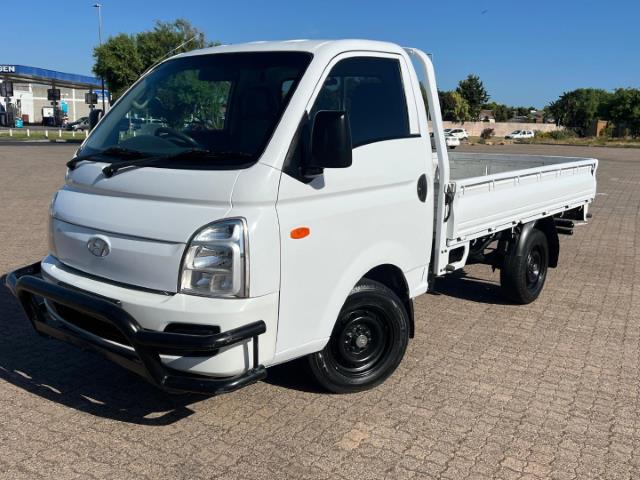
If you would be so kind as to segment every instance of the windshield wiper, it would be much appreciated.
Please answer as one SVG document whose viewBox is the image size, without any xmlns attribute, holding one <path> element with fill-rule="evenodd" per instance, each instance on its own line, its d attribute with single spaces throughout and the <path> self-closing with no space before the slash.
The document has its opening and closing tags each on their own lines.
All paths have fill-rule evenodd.
<svg viewBox="0 0 640 480">
<path fill-rule="evenodd" d="M 119 171 L 126 168 L 130 169 L 148 166 L 166 161 L 181 160 L 196 157 L 200 157 L 209 159 L 246 158 L 253 158 L 252 154 L 244 152 L 214 152 L 206 149 L 194 148 L 171 155 L 156 156 L 134 159 L 105 166 L 102 170 L 105 177 L 110 178 Z"/>
<path fill-rule="evenodd" d="M 105 166 L 102 170 L 105 177 L 109 178 L 116 174 L 119 171 L 126 168 L 135 167 L 137 168 L 168 160 L 175 160 L 188 158 L 196 156 L 207 156 L 211 153 L 209 150 L 197 148 L 194 148 L 171 155 L 160 155 L 134 159 Z"/>
<path fill-rule="evenodd" d="M 93 153 L 76 157 L 65 164 L 70 170 L 74 170 L 78 164 L 83 161 L 96 161 L 96 157 L 105 156 L 116 156 L 124 158 L 140 159 L 149 157 L 151 154 L 140 151 L 118 146 L 114 146 Z"/>
</svg>

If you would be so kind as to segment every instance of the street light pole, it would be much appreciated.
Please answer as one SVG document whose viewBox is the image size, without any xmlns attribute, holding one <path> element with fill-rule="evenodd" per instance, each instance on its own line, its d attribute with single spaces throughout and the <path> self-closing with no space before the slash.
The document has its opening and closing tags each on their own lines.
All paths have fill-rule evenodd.
<svg viewBox="0 0 640 480">
<path fill-rule="evenodd" d="M 99 44 L 102 48 L 102 17 L 101 12 L 102 4 L 97 3 L 92 6 L 98 9 L 98 26 Z M 105 100 L 105 89 L 104 78 L 102 74 L 101 75 L 102 101 L 103 113 L 106 113 Z"/>
</svg>

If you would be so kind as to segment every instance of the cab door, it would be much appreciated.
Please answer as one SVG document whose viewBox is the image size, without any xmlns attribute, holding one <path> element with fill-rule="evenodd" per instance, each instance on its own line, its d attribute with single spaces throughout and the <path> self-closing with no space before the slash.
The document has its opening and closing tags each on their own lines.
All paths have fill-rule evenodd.
<svg viewBox="0 0 640 480">
<path fill-rule="evenodd" d="M 340 309 L 350 291 L 364 274 L 378 265 L 389 264 L 399 267 L 404 273 L 411 291 L 417 291 L 426 279 L 425 269 L 431 254 L 433 213 L 432 170 L 428 133 L 420 137 L 416 103 L 423 100 L 414 98 L 410 74 L 404 56 L 391 54 L 354 52 L 336 57 L 327 67 L 307 107 L 309 123 L 320 110 L 345 110 L 349 117 L 353 146 L 351 167 L 338 169 L 325 169 L 321 175 L 311 180 L 300 177 L 295 163 L 300 161 L 300 155 L 293 155 L 282 176 L 277 204 L 281 238 L 281 290 L 276 361 L 283 361 L 324 348 Z M 292 238 L 292 230 L 305 226 L 310 232 L 303 238 Z M 294 143 L 291 152 L 300 151 Z"/>
</svg>

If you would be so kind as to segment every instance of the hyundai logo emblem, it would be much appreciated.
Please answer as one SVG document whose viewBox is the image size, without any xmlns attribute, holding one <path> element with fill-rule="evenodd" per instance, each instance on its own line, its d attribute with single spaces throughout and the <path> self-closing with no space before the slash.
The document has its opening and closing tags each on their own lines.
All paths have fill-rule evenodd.
<svg viewBox="0 0 640 480">
<path fill-rule="evenodd" d="M 87 243 L 87 247 L 91 254 L 97 257 L 106 257 L 110 252 L 110 247 L 108 243 L 105 239 L 98 237 L 91 237 Z"/>
</svg>

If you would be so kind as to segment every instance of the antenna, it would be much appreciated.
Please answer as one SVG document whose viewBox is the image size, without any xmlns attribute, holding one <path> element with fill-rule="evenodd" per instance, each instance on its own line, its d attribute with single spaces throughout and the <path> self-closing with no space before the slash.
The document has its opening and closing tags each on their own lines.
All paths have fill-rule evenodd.
<svg viewBox="0 0 640 480">
<path fill-rule="evenodd" d="M 200 34 L 196 34 L 176 47 L 171 50 L 161 57 L 156 60 L 144 71 L 142 75 L 146 74 L 148 71 L 154 67 L 159 63 L 168 57 L 173 53 L 181 48 L 190 42 L 196 39 L 196 37 Z"/>
<path fill-rule="evenodd" d="M 188 43 L 194 40 L 195 40 L 198 35 L 199 34 L 196 34 L 173 49 L 171 50 L 162 57 L 155 62 L 154 65 L 169 56 L 174 52 L 178 50 L 184 46 Z"/>
</svg>

